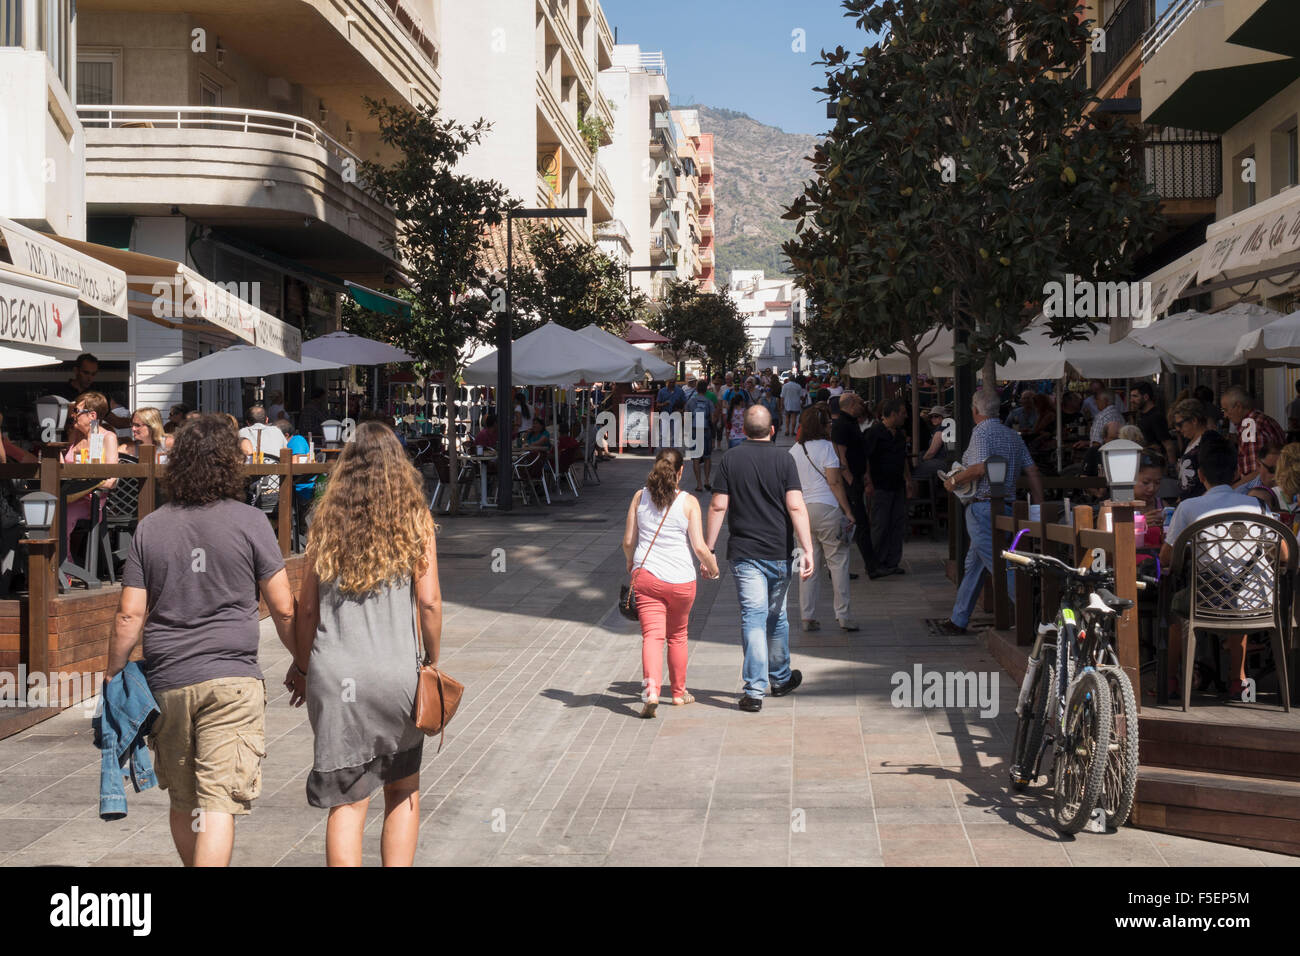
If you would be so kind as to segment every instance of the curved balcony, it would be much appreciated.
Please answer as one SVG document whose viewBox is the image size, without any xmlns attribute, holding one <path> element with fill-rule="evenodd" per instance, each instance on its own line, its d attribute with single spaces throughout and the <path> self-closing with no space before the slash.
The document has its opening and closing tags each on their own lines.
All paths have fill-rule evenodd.
<svg viewBox="0 0 1300 956">
<path fill-rule="evenodd" d="M 290 114 L 216 107 L 79 106 L 78 111 L 86 136 L 86 199 L 91 204 L 147 214 L 179 205 L 192 209 L 203 207 L 207 219 L 271 224 L 274 220 L 316 220 L 384 255 L 397 227 L 391 210 L 365 192 L 359 183 L 361 158 L 310 121 Z"/>
</svg>

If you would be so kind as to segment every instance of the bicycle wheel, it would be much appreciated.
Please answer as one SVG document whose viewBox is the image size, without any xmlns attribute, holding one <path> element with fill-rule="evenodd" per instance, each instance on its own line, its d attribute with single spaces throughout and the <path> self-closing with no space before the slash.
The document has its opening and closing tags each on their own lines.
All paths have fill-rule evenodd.
<svg viewBox="0 0 1300 956">
<path fill-rule="evenodd" d="M 1106 812 L 1108 827 L 1117 829 L 1127 821 L 1134 801 L 1139 761 L 1138 721 L 1136 700 L 1130 680 L 1121 668 L 1116 666 L 1104 666 L 1099 669 L 1106 680 L 1111 699 L 1112 723 L 1104 786 L 1101 803 Z"/>
<path fill-rule="evenodd" d="M 1062 740 L 1058 742 L 1055 767 L 1055 815 L 1058 828 L 1063 833 L 1076 833 L 1086 825 L 1101 796 L 1109 751 L 1111 711 L 1110 695 L 1107 683 L 1095 669 L 1086 669 L 1079 674 L 1068 694 Z"/>
<path fill-rule="evenodd" d="M 1044 661 L 1026 705 L 1025 711 L 1019 719 L 1013 744 L 1012 761 L 1009 773 L 1011 788 L 1017 792 L 1022 792 L 1037 779 L 1038 754 L 1043 738 L 1048 705 L 1055 683 L 1055 668 Z"/>
</svg>

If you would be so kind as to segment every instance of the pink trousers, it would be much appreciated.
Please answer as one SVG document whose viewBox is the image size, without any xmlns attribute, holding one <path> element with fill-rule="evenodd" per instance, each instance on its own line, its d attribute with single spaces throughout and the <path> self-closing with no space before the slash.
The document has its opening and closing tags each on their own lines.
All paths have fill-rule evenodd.
<svg viewBox="0 0 1300 956">
<path fill-rule="evenodd" d="M 642 651 L 644 687 L 657 697 L 661 688 L 664 647 L 666 641 L 671 694 L 675 698 L 684 695 L 688 655 L 687 644 L 689 615 L 696 595 L 696 581 L 674 584 L 664 582 L 645 570 L 635 572 L 635 586 L 638 613 L 643 637 Z"/>
</svg>

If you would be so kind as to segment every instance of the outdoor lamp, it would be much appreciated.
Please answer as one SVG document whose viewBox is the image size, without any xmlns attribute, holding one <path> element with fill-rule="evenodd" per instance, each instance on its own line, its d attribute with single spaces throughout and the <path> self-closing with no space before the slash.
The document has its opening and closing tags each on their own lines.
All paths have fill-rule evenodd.
<svg viewBox="0 0 1300 956">
<path fill-rule="evenodd" d="M 23 496 L 20 500 L 23 515 L 29 537 L 42 536 L 50 529 L 54 521 L 57 497 L 49 492 L 37 491 Z"/>
<path fill-rule="evenodd" d="M 1005 484 L 1007 476 L 1007 462 L 1004 457 L 997 455 L 991 455 L 985 460 L 986 476 L 990 485 L 990 495 L 996 497 L 1005 497 L 1006 493 Z"/>
<path fill-rule="evenodd" d="M 341 442 L 343 427 L 342 421 L 330 419 L 321 423 L 321 428 L 324 440 L 327 447 L 337 447 Z"/>
<path fill-rule="evenodd" d="M 1132 500 L 1142 449 L 1138 443 L 1123 439 L 1117 439 L 1103 445 L 1100 449 L 1105 476 L 1111 489 L 1111 499 L 1118 501 L 1127 501 Z"/>
<path fill-rule="evenodd" d="M 36 400 L 36 410 L 39 427 L 43 430 L 48 427 L 47 423 L 53 423 L 55 432 L 60 432 L 66 427 L 69 405 L 68 400 L 58 395 L 46 395 Z"/>
</svg>

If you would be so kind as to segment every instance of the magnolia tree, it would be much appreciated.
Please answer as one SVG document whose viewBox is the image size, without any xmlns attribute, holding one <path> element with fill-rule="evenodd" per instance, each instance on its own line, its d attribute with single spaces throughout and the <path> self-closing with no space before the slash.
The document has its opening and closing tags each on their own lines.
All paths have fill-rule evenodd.
<svg viewBox="0 0 1300 956">
<path fill-rule="evenodd" d="M 621 336 L 643 307 L 645 297 L 639 292 L 629 293 L 623 268 L 618 262 L 591 245 L 569 241 L 559 227 L 525 228 L 528 262 L 516 263 L 511 283 L 515 334 L 525 334 L 550 321 L 575 330 L 594 324 L 607 331 Z"/>
<path fill-rule="evenodd" d="M 725 287 L 719 292 L 702 292 L 690 282 L 673 280 L 668 282 L 659 312 L 649 319 L 650 327 L 670 341 L 668 347 L 679 361 L 686 359 L 698 360 L 711 372 L 732 368 L 749 361 L 750 343 L 743 318 Z"/>
<path fill-rule="evenodd" d="M 946 325 L 957 330 L 956 362 L 983 364 L 985 384 L 994 383 L 996 364 L 1010 359 L 1027 323 L 1037 312 L 1047 284 L 1073 274 L 1091 282 L 1126 278 L 1134 259 L 1148 249 L 1159 228 L 1157 200 L 1139 169 L 1140 133 L 1103 113 L 1084 113 L 1095 99 L 1077 78 L 1093 39 L 1090 21 L 1076 19 L 1077 0 L 845 0 L 843 7 L 862 30 L 882 38 L 856 54 L 839 47 L 818 62 L 826 68 L 825 95 L 836 111 L 835 125 L 810 156 L 815 176 L 785 215 L 796 222 L 796 238 L 785 245 L 802 285 L 819 304 L 816 320 L 850 341 L 856 354 L 891 351 L 899 342 L 915 363 L 929 330 Z M 1049 319 L 1054 339 L 1068 341 L 1095 329 L 1096 325 L 1057 314 Z"/>
<path fill-rule="evenodd" d="M 489 228 L 501 224 L 508 209 L 517 204 L 500 183 L 456 174 L 456 164 L 490 127 L 482 118 L 468 127 L 438 117 L 436 107 L 424 106 L 417 110 L 367 99 L 368 110 L 378 120 L 380 140 L 397 156 L 391 164 L 364 161 L 361 172 L 366 191 L 392 208 L 400 228 L 390 248 L 412 281 L 410 320 L 370 313 L 369 330 L 407 351 L 427 367 L 441 370 L 448 393 L 446 431 L 450 474 L 458 474 L 455 404 L 457 380 L 468 346 L 493 339 L 500 299 L 483 258 Z M 450 508 L 458 508 L 457 489 L 453 481 Z"/>
</svg>

